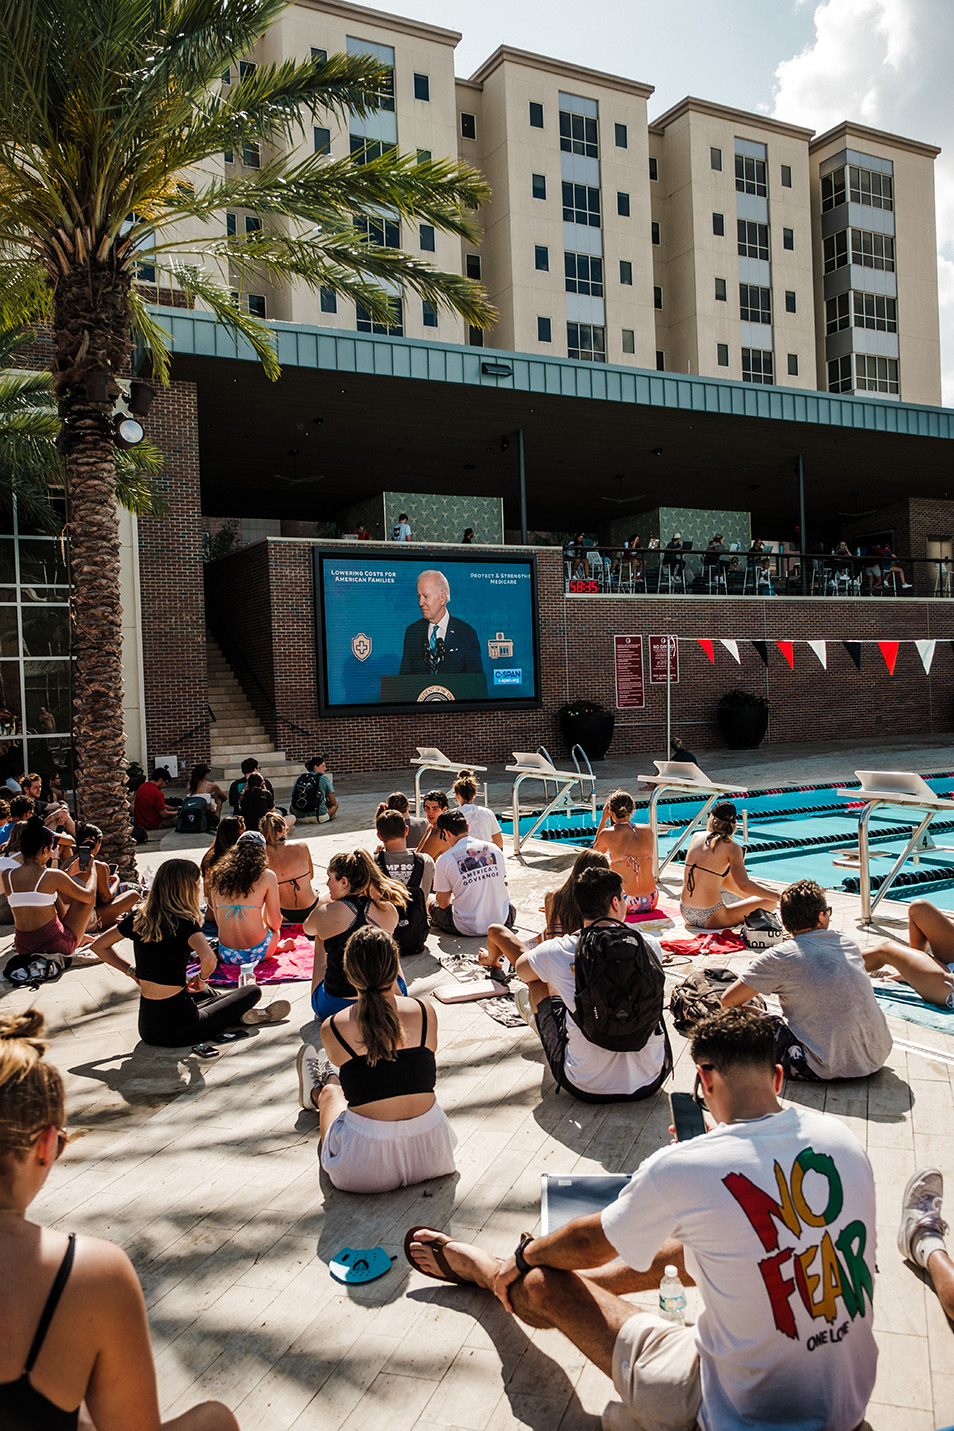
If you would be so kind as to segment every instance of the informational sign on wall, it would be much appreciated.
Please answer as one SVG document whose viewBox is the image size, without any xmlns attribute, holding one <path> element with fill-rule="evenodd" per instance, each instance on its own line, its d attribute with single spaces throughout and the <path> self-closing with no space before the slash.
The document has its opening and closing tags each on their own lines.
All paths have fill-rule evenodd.
<svg viewBox="0 0 954 1431">
<path fill-rule="evenodd" d="M 643 708 L 645 704 L 642 637 L 638 635 L 615 635 L 614 640 L 615 654 L 616 700 L 616 708 Z"/>
<path fill-rule="evenodd" d="M 649 651 L 649 676 L 650 684 L 667 684 L 667 678 L 670 684 L 679 684 L 679 663 L 678 640 L 675 636 L 659 635 L 650 635 L 648 639 Z"/>
</svg>

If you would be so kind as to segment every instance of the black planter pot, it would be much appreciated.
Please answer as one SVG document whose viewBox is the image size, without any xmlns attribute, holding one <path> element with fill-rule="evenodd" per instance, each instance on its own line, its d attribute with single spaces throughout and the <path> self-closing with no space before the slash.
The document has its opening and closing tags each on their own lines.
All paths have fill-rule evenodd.
<svg viewBox="0 0 954 1431">
<path fill-rule="evenodd" d="M 728 746 L 733 749 L 745 749 L 759 746 L 767 731 L 769 713 L 767 708 L 757 707 L 734 707 L 730 708 L 717 708 L 717 719 L 721 733 Z"/>
<path fill-rule="evenodd" d="M 615 716 L 611 711 L 590 714 L 571 716 L 561 714 L 559 718 L 561 732 L 568 752 L 572 751 L 573 745 L 579 744 L 591 761 L 604 759 L 612 741 L 615 724 Z"/>
</svg>

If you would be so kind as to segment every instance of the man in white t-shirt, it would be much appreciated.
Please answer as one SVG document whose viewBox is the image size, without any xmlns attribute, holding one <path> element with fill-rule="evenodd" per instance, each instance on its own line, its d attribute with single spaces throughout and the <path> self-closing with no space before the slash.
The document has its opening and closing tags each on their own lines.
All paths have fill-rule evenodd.
<svg viewBox="0 0 954 1431">
<path fill-rule="evenodd" d="M 419 1271 L 442 1280 L 477 1283 L 533 1327 L 558 1327 L 613 1381 L 636 1427 L 649 1431 L 735 1431 L 771 1427 L 778 1431 L 856 1431 L 874 1386 L 877 1359 L 872 1306 L 876 1248 L 874 1181 L 867 1155 L 840 1120 L 801 1106 L 780 1107 L 781 1069 L 774 1062 L 774 1035 L 770 1023 L 755 1011 L 737 1008 L 706 1018 L 693 1031 L 690 1051 L 715 1128 L 706 1136 L 661 1148 L 644 1161 L 614 1204 L 539 1238 L 523 1238 L 512 1256 L 504 1260 L 420 1226 L 408 1234 L 409 1259 Z M 656 1289 L 668 1262 L 699 1287 L 704 1309 L 695 1326 L 680 1326 L 634 1308 L 623 1294 Z"/>
<path fill-rule="evenodd" d="M 492 924 L 512 925 L 515 918 L 506 883 L 504 855 L 496 846 L 470 837 L 466 818 L 459 809 L 445 811 L 438 817 L 437 825 L 447 849 L 436 859 L 434 885 L 435 900 L 430 907 L 431 924 L 440 931 L 468 936 L 485 935 Z"/>
</svg>

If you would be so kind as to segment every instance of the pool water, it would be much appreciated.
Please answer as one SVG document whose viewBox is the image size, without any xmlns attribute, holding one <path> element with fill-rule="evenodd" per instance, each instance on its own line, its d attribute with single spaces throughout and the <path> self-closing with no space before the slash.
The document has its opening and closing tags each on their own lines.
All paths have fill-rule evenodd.
<svg viewBox="0 0 954 1431">
<path fill-rule="evenodd" d="M 787 883 L 810 877 L 827 888 L 859 889 L 857 864 L 849 868 L 834 862 L 857 850 L 858 816 L 862 806 L 838 797 L 835 790 L 859 788 L 856 782 L 749 792 L 732 797 L 738 810 L 747 814 L 747 867 L 754 876 Z M 954 852 L 925 850 L 908 860 L 890 890 L 890 898 L 903 901 L 927 895 L 936 906 L 954 912 Z M 920 821 L 918 812 L 883 805 L 872 815 L 868 826 L 872 892 L 876 890 Z M 591 846 L 596 832 L 589 811 L 551 815 L 536 837 L 576 846 Z M 659 825 L 676 827 L 659 835 L 660 858 L 664 857 L 703 803 L 695 797 L 675 797 L 658 803 Z M 940 813 L 929 828 L 928 837 L 937 843 L 954 845 L 954 811 L 951 819 Z M 935 793 L 946 797 L 954 794 L 954 771 L 924 776 Z M 648 820 L 648 802 L 637 805 L 636 822 Z M 535 817 L 521 818 L 521 832 L 529 831 Z M 500 816 L 502 828 L 512 830 L 512 819 Z M 677 865 L 683 857 L 681 850 L 672 862 Z"/>
</svg>

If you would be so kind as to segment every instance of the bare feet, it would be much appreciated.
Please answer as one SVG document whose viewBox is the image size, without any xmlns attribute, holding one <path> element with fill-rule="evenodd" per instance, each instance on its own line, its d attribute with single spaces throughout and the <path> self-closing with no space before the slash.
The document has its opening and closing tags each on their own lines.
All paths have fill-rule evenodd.
<svg viewBox="0 0 954 1431">
<path fill-rule="evenodd" d="M 494 1279 L 502 1263 L 501 1259 L 494 1257 L 472 1245 L 461 1242 L 449 1241 L 440 1243 L 440 1250 L 451 1270 L 464 1281 L 472 1282 L 488 1290 L 492 1289 Z M 434 1254 L 431 1243 L 443 1235 L 432 1229 L 420 1229 L 417 1239 L 411 1242 L 409 1250 L 412 1263 L 424 1274 L 445 1281 L 445 1273 Z"/>
<path fill-rule="evenodd" d="M 492 954 L 485 947 L 478 950 L 478 962 L 483 966 L 491 969 L 495 968 L 500 969 L 503 961 Z"/>
</svg>

